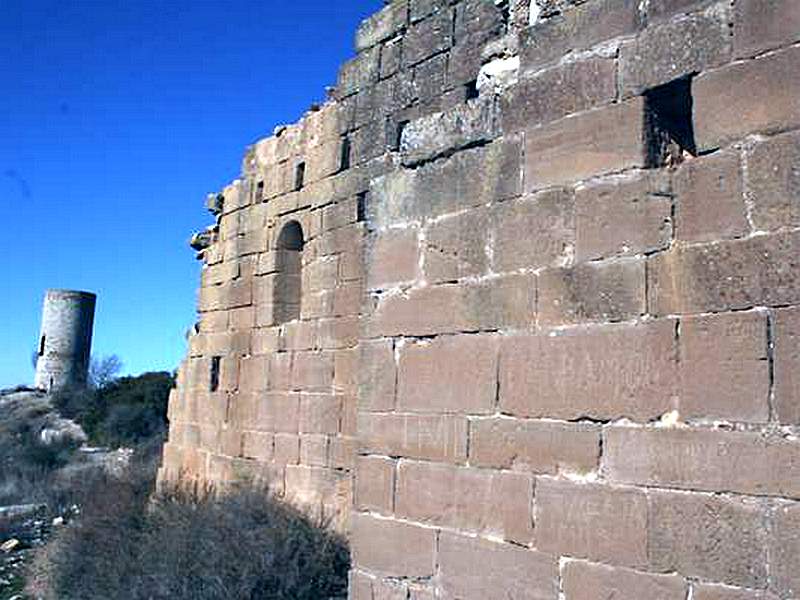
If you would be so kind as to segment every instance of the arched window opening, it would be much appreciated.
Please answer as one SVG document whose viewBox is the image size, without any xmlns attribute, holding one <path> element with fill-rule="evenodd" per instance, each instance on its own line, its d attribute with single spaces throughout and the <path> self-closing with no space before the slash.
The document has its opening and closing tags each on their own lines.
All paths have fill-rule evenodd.
<svg viewBox="0 0 800 600">
<path fill-rule="evenodd" d="M 304 242 L 302 229 L 298 221 L 291 221 L 284 225 L 279 235 L 276 248 L 278 273 L 275 283 L 274 294 L 274 310 L 275 322 L 279 324 L 300 318 L 302 278 L 302 254 Z"/>
</svg>

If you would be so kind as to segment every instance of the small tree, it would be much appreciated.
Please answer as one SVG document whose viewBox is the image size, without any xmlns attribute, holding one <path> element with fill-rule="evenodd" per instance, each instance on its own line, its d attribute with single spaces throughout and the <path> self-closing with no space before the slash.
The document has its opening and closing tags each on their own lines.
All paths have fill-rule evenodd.
<svg viewBox="0 0 800 600">
<path fill-rule="evenodd" d="M 90 363 L 88 377 L 88 383 L 90 388 L 97 390 L 105 387 L 117 380 L 122 369 L 123 364 L 117 355 L 114 354 L 101 357 L 92 357 Z"/>
</svg>

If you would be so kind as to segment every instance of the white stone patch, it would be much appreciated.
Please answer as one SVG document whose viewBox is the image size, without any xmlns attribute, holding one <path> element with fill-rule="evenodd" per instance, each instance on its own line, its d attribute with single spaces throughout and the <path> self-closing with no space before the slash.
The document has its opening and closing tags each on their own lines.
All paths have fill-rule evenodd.
<svg viewBox="0 0 800 600">
<path fill-rule="evenodd" d="M 479 72 L 476 85 L 479 92 L 490 91 L 498 93 L 516 83 L 517 82 L 520 63 L 519 55 L 507 58 L 500 58 L 493 60 L 482 66 Z"/>
<path fill-rule="evenodd" d="M 535 0 L 531 0 L 529 12 L 529 25 L 533 25 L 537 23 L 541 14 L 542 10 Z"/>
</svg>

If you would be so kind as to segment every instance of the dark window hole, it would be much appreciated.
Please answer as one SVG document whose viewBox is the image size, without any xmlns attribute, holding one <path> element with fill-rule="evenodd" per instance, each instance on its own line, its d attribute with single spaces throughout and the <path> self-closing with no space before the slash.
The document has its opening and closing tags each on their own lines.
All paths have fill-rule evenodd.
<svg viewBox="0 0 800 600">
<path fill-rule="evenodd" d="M 210 371 L 210 378 L 209 389 L 211 392 L 215 392 L 219 390 L 220 376 L 221 357 L 217 356 L 213 356 L 211 360 Z"/>
<path fill-rule="evenodd" d="M 693 156 L 697 154 L 692 117 L 692 110 L 691 77 L 685 77 L 651 89 L 644 93 L 645 164 L 646 168 L 657 168 L 677 164 L 683 161 L 687 155 Z"/>
</svg>

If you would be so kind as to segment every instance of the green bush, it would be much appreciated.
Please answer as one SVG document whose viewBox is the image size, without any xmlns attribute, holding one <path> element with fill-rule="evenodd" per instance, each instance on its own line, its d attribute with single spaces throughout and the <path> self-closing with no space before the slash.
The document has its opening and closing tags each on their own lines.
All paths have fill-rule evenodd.
<svg viewBox="0 0 800 600">
<path fill-rule="evenodd" d="M 62 600 L 158 600 L 234 600 L 238 599 L 317 600 L 346 596 L 349 553 L 341 537 L 264 492 L 238 491 L 219 497 L 174 491 L 148 499 L 149 486 L 139 478 L 124 481 L 108 479 L 86 500 L 81 518 L 60 534 L 49 554 L 49 586 L 52 597 Z"/>
</svg>

